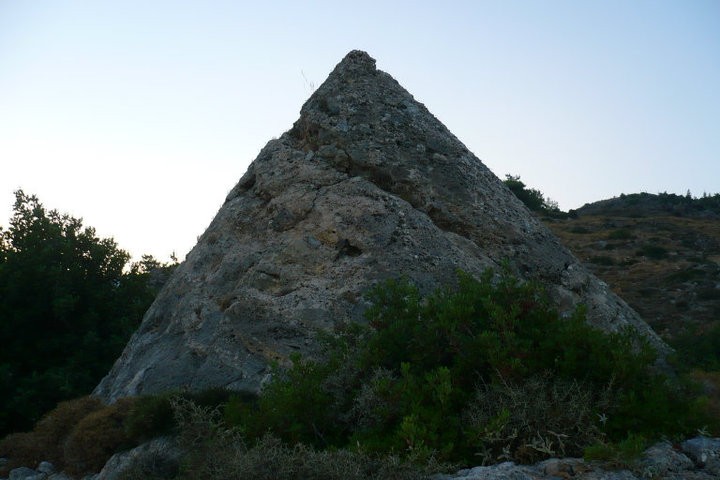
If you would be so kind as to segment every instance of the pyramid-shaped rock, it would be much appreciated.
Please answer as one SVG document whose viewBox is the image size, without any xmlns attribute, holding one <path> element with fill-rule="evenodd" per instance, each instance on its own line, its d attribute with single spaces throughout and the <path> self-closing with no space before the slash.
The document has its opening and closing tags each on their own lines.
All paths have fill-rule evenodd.
<svg viewBox="0 0 720 480">
<path fill-rule="evenodd" d="M 384 278 L 406 275 L 425 291 L 454 280 L 458 268 L 475 275 L 490 267 L 497 269 L 506 259 L 516 274 L 545 282 L 562 311 L 570 311 L 579 303 L 587 303 L 589 322 L 610 332 L 631 325 L 661 350 L 667 348 L 639 316 L 586 269 L 443 124 L 387 74 L 376 69 L 375 61 L 363 51 L 350 52 L 304 105 L 293 129 L 267 144 L 229 195 L 205 233 L 159 294 L 117 362 L 94 392 L 107 400 L 170 389 L 220 386 L 236 389 L 258 389 L 271 361 L 286 359 L 291 352 L 312 352 L 316 332 L 347 320 L 361 320 L 366 304 L 362 292 Z"/>
</svg>

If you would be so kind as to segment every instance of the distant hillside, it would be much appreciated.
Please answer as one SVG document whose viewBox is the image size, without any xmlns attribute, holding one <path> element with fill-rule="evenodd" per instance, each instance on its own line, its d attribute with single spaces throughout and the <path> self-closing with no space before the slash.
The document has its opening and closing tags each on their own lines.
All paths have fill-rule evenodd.
<svg viewBox="0 0 720 480">
<path fill-rule="evenodd" d="M 653 194 L 641 193 L 627 195 L 586 205 L 570 214 L 568 218 L 544 218 L 545 223 L 582 262 L 634 308 L 659 333 L 668 340 L 682 332 L 702 332 L 720 319 L 720 194 L 696 199 L 672 194 Z"/>
<path fill-rule="evenodd" d="M 702 197 L 692 198 L 689 194 L 685 196 L 665 193 L 656 194 L 642 193 L 636 193 L 599 201 L 585 205 L 579 209 L 569 212 L 581 215 L 605 215 L 627 217 L 640 217 L 666 215 L 685 217 L 720 219 L 720 194 L 710 195 L 706 194 Z"/>
</svg>

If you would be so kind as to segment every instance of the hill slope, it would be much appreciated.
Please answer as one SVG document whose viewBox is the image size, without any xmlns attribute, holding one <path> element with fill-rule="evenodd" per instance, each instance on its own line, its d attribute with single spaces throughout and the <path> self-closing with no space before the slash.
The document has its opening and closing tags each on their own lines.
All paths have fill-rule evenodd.
<svg viewBox="0 0 720 480">
<path fill-rule="evenodd" d="M 609 284 L 610 288 L 624 299 L 659 333 L 667 339 L 686 330 L 695 331 L 707 328 L 720 319 L 720 217 L 714 208 L 703 208 L 703 199 L 690 200 L 676 195 L 633 194 L 586 205 L 565 219 L 545 217 L 544 222 L 591 271 Z"/>
</svg>

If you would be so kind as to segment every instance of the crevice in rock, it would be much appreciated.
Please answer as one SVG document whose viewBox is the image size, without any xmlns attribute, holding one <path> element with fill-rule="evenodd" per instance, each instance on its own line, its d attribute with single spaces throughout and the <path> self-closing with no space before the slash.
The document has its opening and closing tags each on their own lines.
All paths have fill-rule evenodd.
<svg viewBox="0 0 720 480">
<path fill-rule="evenodd" d="M 458 220 L 454 220 L 446 215 L 440 210 L 432 206 L 430 206 L 427 210 L 419 209 L 428 215 L 428 216 L 437 227 L 441 230 L 450 232 L 470 240 L 474 240 L 472 238 L 471 230 L 468 225 Z"/>
<path fill-rule="evenodd" d="M 356 257 L 362 255 L 362 251 L 358 246 L 354 245 L 347 239 L 339 239 L 336 245 L 338 252 L 334 260 L 336 260 L 344 256 Z"/>
</svg>

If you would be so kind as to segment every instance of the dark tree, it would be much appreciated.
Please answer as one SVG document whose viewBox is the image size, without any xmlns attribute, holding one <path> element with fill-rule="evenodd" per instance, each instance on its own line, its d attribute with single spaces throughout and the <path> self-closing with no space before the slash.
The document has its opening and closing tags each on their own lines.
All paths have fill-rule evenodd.
<svg viewBox="0 0 720 480">
<path fill-rule="evenodd" d="M 18 190 L 13 213 L 8 230 L 0 230 L 0 409 L 0 434 L 28 428 L 45 412 L 55 406 L 58 401 L 89 393 L 114 362 L 155 296 L 157 287 L 150 287 L 148 280 L 152 269 L 169 268 L 150 257 L 144 257 L 142 262 L 129 264 L 130 255 L 118 247 L 113 239 L 99 239 L 92 227 L 83 227 L 82 220 L 54 211 L 47 211 L 36 197 Z"/>
<path fill-rule="evenodd" d="M 524 182 L 520 181 L 520 176 L 514 176 L 508 174 L 503 182 L 515 195 L 519 199 L 532 211 L 541 212 L 559 212 L 559 208 L 556 202 L 544 196 L 540 190 L 527 188 Z"/>
</svg>

